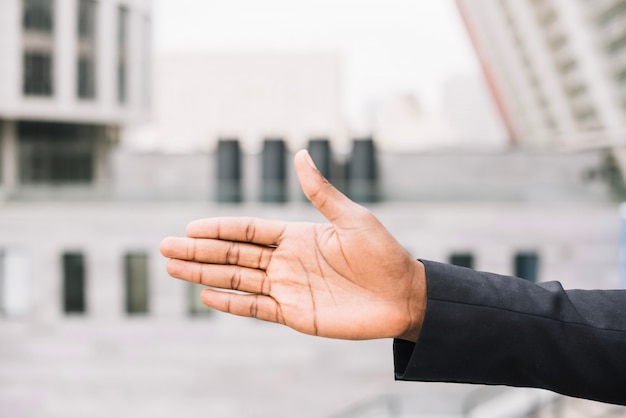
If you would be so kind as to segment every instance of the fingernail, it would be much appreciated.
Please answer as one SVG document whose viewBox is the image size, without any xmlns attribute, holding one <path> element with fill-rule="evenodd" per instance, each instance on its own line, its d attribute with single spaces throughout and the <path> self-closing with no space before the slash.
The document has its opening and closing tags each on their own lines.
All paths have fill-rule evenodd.
<svg viewBox="0 0 626 418">
<path fill-rule="evenodd" d="M 307 162 L 311 167 L 316 169 L 316 166 L 308 151 L 306 149 L 305 151 L 305 159 Z"/>
</svg>

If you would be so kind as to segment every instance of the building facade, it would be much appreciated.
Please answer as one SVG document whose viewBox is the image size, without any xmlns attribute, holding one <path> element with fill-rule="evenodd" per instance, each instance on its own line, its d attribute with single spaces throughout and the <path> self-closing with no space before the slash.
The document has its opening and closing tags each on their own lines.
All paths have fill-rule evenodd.
<svg viewBox="0 0 626 418">
<path fill-rule="evenodd" d="M 169 278 L 157 245 L 167 235 L 182 235 L 187 221 L 208 216 L 255 216 L 297 221 L 324 221 L 300 193 L 291 161 L 294 151 L 306 142 L 322 173 L 354 199 L 366 203 L 414 257 L 443 261 L 537 280 L 562 280 L 566 287 L 616 287 L 619 282 L 619 212 L 604 178 L 604 156 L 595 150 L 574 154 L 440 154 L 378 153 L 372 139 L 355 140 L 349 153 L 332 153 L 331 143 L 343 134 L 338 113 L 336 58 L 332 57 L 316 66 L 307 58 L 267 63 L 266 72 L 272 76 L 265 89 L 295 87 L 295 91 L 249 91 L 250 84 L 220 86 L 218 76 L 209 83 L 212 88 L 238 88 L 222 130 L 205 131 L 208 151 L 185 154 L 137 153 L 116 146 L 123 129 L 146 118 L 150 110 L 150 2 L 137 0 L 1 0 L 0 11 L 0 415 L 36 417 L 162 417 L 203 415 L 221 417 L 306 417 L 335 416 L 366 399 L 408 393 L 405 386 L 393 381 L 390 341 L 348 342 L 306 337 L 279 326 L 214 313 L 199 303 L 199 287 Z M 474 388 L 452 389 L 415 384 L 409 395 L 434 394 L 421 401 L 424 409 L 443 411 L 452 399 L 460 400 Z M 252 118 L 260 110 L 256 133 L 269 136 L 258 152 L 245 151 L 246 133 L 236 131 L 238 117 Z M 302 106 L 302 119 L 293 121 L 292 130 L 273 132 L 289 106 Z M 322 87 L 299 76 L 281 83 L 291 65 L 301 69 L 311 64 L 311 75 L 322 74 Z M 219 72 L 234 71 L 249 61 L 232 58 Z M 272 110 L 258 107 L 273 100 L 283 104 Z M 292 145 L 273 135 L 288 135 L 298 143 Z M 195 105 L 177 99 L 173 106 Z M 308 93 L 321 101 L 308 104 Z M 209 118 L 216 122 L 216 103 Z"/>
<path fill-rule="evenodd" d="M 390 341 L 349 342 L 309 337 L 273 324 L 211 312 L 199 302 L 200 286 L 169 278 L 157 246 L 164 236 L 183 236 L 186 223 L 194 219 L 217 216 L 254 216 L 292 221 L 325 221 L 298 191 L 289 151 L 272 145 L 274 156 L 244 155 L 241 159 L 242 177 L 220 175 L 218 154 L 201 153 L 192 155 L 116 154 L 114 165 L 116 198 L 101 202 L 73 201 L 11 201 L 0 205 L 0 407 L 7 415 L 41 417 L 165 417 L 182 414 L 225 417 L 287 417 L 354 416 L 352 408 L 370 400 L 381 400 L 370 408 L 388 407 L 387 396 L 392 396 L 393 410 L 413 407 L 417 411 L 447 411 L 451 405 L 464 405 L 468 396 L 481 406 L 486 400 L 476 387 L 393 382 Z M 585 174 L 599 165 L 601 158 L 596 152 L 570 156 L 381 154 L 376 157 L 378 201 L 366 203 L 412 256 L 523 277 L 535 281 L 560 280 L 566 288 L 609 288 L 619 286 L 619 209 L 610 199 L 603 184 L 588 180 Z M 345 181 L 344 188 L 353 197 L 367 197 L 372 188 L 365 168 L 349 168 L 359 182 Z M 337 179 L 336 161 L 325 163 L 317 157 L 319 167 Z M 499 402 L 502 413 L 510 415 L 520 402 Z M 366 166 L 369 157 L 360 151 L 347 161 Z M 274 165 L 283 158 L 284 171 L 263 169 L 270 161 Z M 579 404 L 564 399 L 562 408 L 580 409 Z M 536 412 L 536 400 L 522 401 Z M 275 199 L 281 189 L 286 195 Z"/>
<path fill-rule="evenodd" d="M 626 135 L 626 16 L 626 8 L 622 0 L 589 1 L 549 0 L 483 0 L 479 1 L 457 0 L 457 4 L 480 60 L 493 95 L 514 142 L 522 146 L 544 149 L 552 147 L 602 147 L 614 149 L 616 158 L 621 159 Z"/>
<path fill-rule="evenodd" d="M 215 150 L 219 138 L 237 138 L 246 153 L 259 152 L 263 138 L 284 138 L 291 147 L 304 146 L 310 137 L 332 137 L 335 144 L 345 142 L 346 130 L 342 107 L 341 58 L 337 53 L 214 52 L 208 53 L 160 55 L 155 61 L 155 72 L 153 117 L 149 123 L 128 131 L 123 141 L 125 147 L 138 151 L 203 152 Z"/>
<path fill-rule="evenodd" d="M 0 195 L 4 198 L 26 198 L 30 196 L 70 194 L 84 198 L 106 193 L 110 151 L 118 139 L 120 129 L 127 124 L 145 119 L 150 110 L 151 56 L 151 9 L 149 0 L 7 0 L 0 4 L 0 141 L 1 169 Z"/>
</svg>

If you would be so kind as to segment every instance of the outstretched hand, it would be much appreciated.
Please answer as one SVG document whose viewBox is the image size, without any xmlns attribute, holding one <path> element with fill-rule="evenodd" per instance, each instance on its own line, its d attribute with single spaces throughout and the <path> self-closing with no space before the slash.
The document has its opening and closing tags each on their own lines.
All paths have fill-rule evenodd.
<svg viewBox="0 0 626 418">
<path fill-rule="evenodd" d="M 253 218 L 211 218 L 194 221 L 187 225 L 187 238 L 168 237 L 161 242 L 161 253 L 169 259 L 167 270 L 173 277 L 210 286 L 201 293 L 202 302 L 211 308 L 230 313 L 280 323 L 307 334 L 345 339 L 401 338 L 416 342 L 423 319 L 426 302 L 426 285 L 423 265 L 411 257 L 370 211 L 353 202 L 331 185 L 318 171 L 306 150 L 295 155 L 296 172 L 305 195 L 330 223 L 324 224 L 278 221 Z"/>
</svg>

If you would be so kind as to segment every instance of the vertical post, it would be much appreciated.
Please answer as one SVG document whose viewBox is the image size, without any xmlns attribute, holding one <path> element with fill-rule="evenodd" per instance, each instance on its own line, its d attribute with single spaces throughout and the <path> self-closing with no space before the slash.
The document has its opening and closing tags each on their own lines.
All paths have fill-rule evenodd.
<svg viewBox="0 0 626 418">
<path fill-rule="evenodd" d="M 369 138 L 365 139 L 357 139 L 353 141 L 352 153 L 347 168 L 348 193 L 351 199 L 360 202 L 374 202 L 378 200 L 378 172 L 376 160 L 376 151 L 373 139 Z"/>
<path fill-rule="evenodd" d="M 17 137 L 16 123 L 11 120 L 5 120 L 2 124 L 2 135 L 0 136 L 2 149 L 0 154 L 2 159 L 0 166 L 2 170 L 1 177 L 5 196 L 11 196 L 15 190 L 17 183 Z"/>
<path fill-rule="evenodd" d="M 241 174 L 241 151 L 238 139 L 219 139 L 216 156 L 217 160 L 217 185 L 216 200 L 220 202 L 237 203 L 242 201 Z"/>
<path fill-rule="evenodd" d="M 280 139 L 266 139 L 263 144 L 262 159 L 262 179 L 261 202 L 267 202 L 282 203 L 287 201 L 286 185 L 286 156 L 287 152 L 284 140 Z"/>
</svg>

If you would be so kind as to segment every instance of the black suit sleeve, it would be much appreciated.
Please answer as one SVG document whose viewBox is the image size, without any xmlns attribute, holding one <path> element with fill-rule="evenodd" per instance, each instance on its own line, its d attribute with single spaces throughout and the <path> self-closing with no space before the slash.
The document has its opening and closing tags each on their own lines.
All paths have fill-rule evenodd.
<svg viewBox="0 0 626 418">
<path fill-rule="evenodd" d="M 475 271 L 445 264 L 423 261 L 426 269 L 428 296 L 425 318 L 417 344 L 401 340 L 394 340 L 395 378 L 401 380 L 461 382 L 543 388 L 567 395 L 618 404 L 626 405 L 626 290 L 601 291 L 565 290 L 556 281 L 536 284 L 517 278 Z"/>
</svg>

